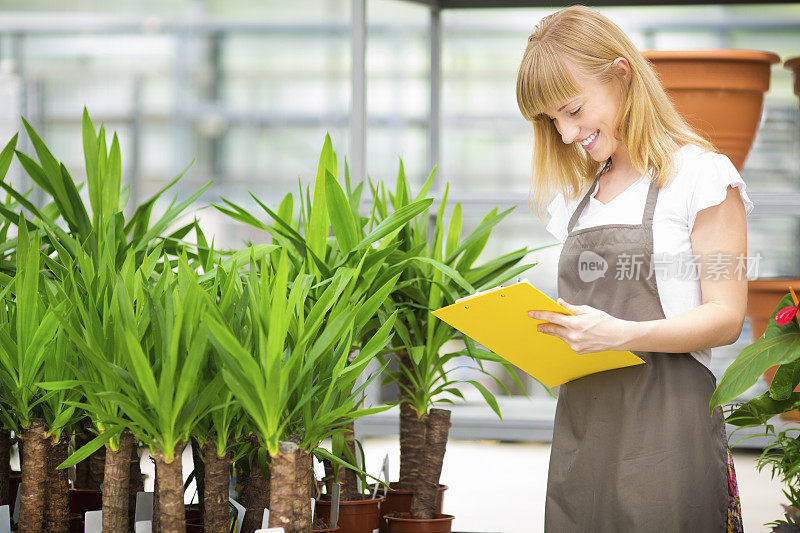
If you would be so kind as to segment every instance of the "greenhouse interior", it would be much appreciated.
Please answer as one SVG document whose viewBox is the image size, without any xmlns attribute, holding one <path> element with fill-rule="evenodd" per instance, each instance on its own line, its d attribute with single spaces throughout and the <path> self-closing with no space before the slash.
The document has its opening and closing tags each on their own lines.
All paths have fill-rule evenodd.
<svg viewBox="0 0 800 533">
<path fill-rule="evenodd" d="M 273 533 L 673 531 L 712 531 L 800 531 L 800 206 L 800 3 L 602 1 L 585 5 L 624 33 L 637 50 L 606 68 L 650 83 L 626 84 L 624 136 L 606 140 L 601 92 L 582 92 L 585 113 L 556 105 L 572 88 L 551 88 L 545 64 L 567 37 L 570 20 L 552 18 L 573 3 L 524 0 L 61 0 L 0 1 L 0 296 L 0 532 L 150 532 Z M 626 241 L 641 221 L 642 249 L 665 248 L 664 224 L 682 228 L 686 250 L 739 250 L 747 257 L 739 277 L 667 284 L 649 276 L 635 284 L 588 248 L 612 238 Z M 703 203 L 704 185 L 672 192 L 641 174 L 646 163 L 662 168 L 667 133 L 677 145 L 705 143 L 714 150 L 674 152 L 729 180 L 716 200 Z M 685 400 L 651 412 L 658 394 L 683 396 L 685 370 L 705 388 L 696 414 Z M 691 501 L 686 479 L 712 478 L 719 467 L 718 509 Z M 570 261 L 582 267 L 587 253 L 604 263 L 595 286 L 565 270 Z M 667 101 L 663 117 L 631 102 L 653 88 Z M 628 222 L 573 229 L 575 221 L 623 219 L 630 200 L 636 205 Z M 719 447 L 707 463 L 686 435 Z M 649 376 L 633 395 L 624 376 Z M 634 113 L 657 117 L 648 131 Z M 543 330 L 536 325 L 553 320 L 570 324 Z M 622 178 L 626 159 L 638 181 Z M 576 328 L 586 343 L 565 337 Z M 659 480 L 666 470 L 688 473 Z M 727 73 L 733 63 L 752 70 Z"/>
</svg>

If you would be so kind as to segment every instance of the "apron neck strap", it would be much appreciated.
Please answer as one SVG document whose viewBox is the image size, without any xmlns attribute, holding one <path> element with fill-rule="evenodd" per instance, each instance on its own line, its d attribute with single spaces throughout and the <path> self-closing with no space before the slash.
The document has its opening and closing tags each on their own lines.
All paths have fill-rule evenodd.
<svg viewBox="0 0 800 533">
<path fill-rule="evenodd" d="M 652 225 L 659 189 L 655 181 L 650 181 L 648 192 L 641 224 L 643 227 L 650 228 Z M 567 229 L 568 233 L 571 233 L 579 217 L 589 200 L 598 182 L 600 176 L 598 175 L 594 180 L 587 192 L 583 197 L 571 217 Z"/>
</svg>

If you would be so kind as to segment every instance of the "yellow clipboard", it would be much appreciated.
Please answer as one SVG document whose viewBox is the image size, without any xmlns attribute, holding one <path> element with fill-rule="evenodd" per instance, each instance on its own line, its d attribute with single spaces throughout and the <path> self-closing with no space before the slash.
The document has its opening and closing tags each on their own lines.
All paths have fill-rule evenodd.
<svg viewBox="0 0 800 533">
<path fill-rule="evenodd" d="M 527 279 L 506 287 L 499 287 L 464 298 L 451 305 L 435 310 L 432 314 L 508 361 L 549 387 L 553 387 L 584 376 L 608 370 L 643 364 L 643 360 L 629 351 L 605 351 L 579 355 L 558 337 L 538 332 L 535 328 L 544 321 L 531 318 L 526 314 L 531 310 L 541 310 L 572 314 L 558 303 L 537 289 Z"/>
</svg>

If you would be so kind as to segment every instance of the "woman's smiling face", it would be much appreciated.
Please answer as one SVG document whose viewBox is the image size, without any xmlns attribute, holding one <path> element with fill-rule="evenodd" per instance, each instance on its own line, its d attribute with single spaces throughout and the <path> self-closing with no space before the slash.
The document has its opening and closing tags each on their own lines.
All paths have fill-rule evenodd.
<svg viewBox="0 0 800 533">
<path fill-rule="evenodd" d="M 583 74 L 567 63 L 566 67 L 571 73 L 580 90 L 578 95 L 556 107 L 547 110 L 546 115 L 550 118 L 565 144 L 578 143 L 597 162 L 605 161 L 624 148 L 614 129 L 614 122 L 618 114 L 622 100 L 620 88 L 615 83 L 604 83 Z M 627 60 L 619 57 L 614 64 L 623 76 L 630 72 Z"/>
</svg>

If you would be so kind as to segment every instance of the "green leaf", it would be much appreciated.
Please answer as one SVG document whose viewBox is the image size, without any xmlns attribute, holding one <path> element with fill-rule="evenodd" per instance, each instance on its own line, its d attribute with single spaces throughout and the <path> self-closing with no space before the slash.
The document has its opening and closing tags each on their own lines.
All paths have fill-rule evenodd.
<svg viewBox="0 0 800 533">
<path fill-rule="evenodd" d="M 331 172 L 326 170 L 325 175 L 325 185 L 326 201 L 328 208 L 330 219 L 339 248 L 342 254 L 346 255 L 351 251 L 356 244 L 358 236 L 356 223 L 353 219 L 353 215 L 347 197 L 334 176 Z"/>
<path fill-rule="evenodd" d="M 0 153 L 0 181 L 4 180 L 13 158 L 18 138 L 18 134 L 15 134 Z"/>
<path fill-rule="evenodd" d="M 752 386 L 769 367 L 795 361 L 800 355 L 800 333 L 792 332 L 768 339 L 763 338 L 744 348 L 725 372 L 713 394 L 710 403 L 710 412 L 716 406 L 724 404 L 733 400 Z"/>
<path fill-rule="evenodd" d="M 80 448 L 63 462 L 56 467 L 62 469 L 71 467 L 86 459 L 91 455 L 102 447 L 113 438 L 121 434 L 124 429 L 123 427 L 117 427 L 103 432 Z"/>
<path fill-rule="evenodd" d="M 800 382 L 800 359 L 791 363 L 783 364 L 779 366 L 770 385 L 769 394 L 774 400 L 785 400 L 789 398 L 794 390 Z"/>
</svg>

